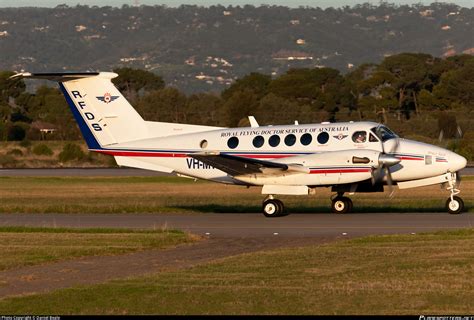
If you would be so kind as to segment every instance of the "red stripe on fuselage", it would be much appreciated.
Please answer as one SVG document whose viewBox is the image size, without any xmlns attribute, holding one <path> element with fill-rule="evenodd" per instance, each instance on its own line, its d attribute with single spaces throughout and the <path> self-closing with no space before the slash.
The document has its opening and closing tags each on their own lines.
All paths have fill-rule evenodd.
<svg viewBox="0 0 474 320">
<path fill-rule="evenodd" d="M 95 151 L 97 152 L 109 155 L 117 156 L 121 156 L 142 157 L 177 157 L 181 158 L 183 157 L 187 157 L 187 154 L 181 153 L 171 153 L 149 152 L 127 151 L 114 151 L 98 150 L 100 151 Z"/>
<path fill-rule="evenodd" d="M 282 158 L 296 156 L 300 154 L 297 154 L 253 154 L 231 154 L 231 155 L 245 158 L 260 159 L 269 159 Z"/>
<path fill-rule="evenodd" d="M 399 156 L 398 158 L 401 160 L 418 160 L 422 161 L 425 159 L 423 158 L 410 157 L 404 156 Z"/>
<path fill-rule="evenodd" d="M 131 151 L 123 150 L 125 151 L 109 150 L 90 150 L 92 151 L 109 155 L 116 156 L 146 157 L 169 157 L 173 158 L 180 157 L 178 158 L 188 157 L 190 153 L 182 153 L 164 152 L 142 151 Z M 290 154 L 232 154 L 232 155 L 245 158 L 268 159 L 272 159 L 290 157 L 296 155 Z"/>
<path fill-rule="evenodd" d="M 310 174 L 318 174 L 337 173 L 364 173 L 372 171 L 370 170 L 372 169 L 364 168 L 355 168 L 353 169 L 314 169 L 310 170 Z"/>
</svg>

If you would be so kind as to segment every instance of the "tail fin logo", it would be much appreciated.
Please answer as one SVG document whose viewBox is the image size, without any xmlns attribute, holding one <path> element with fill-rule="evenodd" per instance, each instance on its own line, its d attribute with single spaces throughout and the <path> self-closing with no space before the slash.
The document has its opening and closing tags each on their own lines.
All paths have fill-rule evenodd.
<svg viewBox="0 0 474 320">
<path fill-rule="evenodd" d="M 115 100 L 119 98 L 119 96 L 111 96 L 111 94 L 107 92 L 102 96 L 95 97 L 99 100 L 107 104 L 114 101 Z"/>
</svg>

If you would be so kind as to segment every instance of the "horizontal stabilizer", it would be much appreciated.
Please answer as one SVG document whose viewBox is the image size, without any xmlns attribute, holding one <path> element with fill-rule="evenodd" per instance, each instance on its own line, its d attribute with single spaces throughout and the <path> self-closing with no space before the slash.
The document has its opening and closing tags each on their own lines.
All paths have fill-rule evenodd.
<svg viewBox="0 0 474 320">
<path fill-rule="evenodd" d="M 70 73 L 72 72 L 64 73 L 34 73 L 25 72 L 19 73 L 14 75 L 10 77 L 11 79 L 20 78 L 42 79 L 60 82 L 64 82 L 66 81 L 97 76 L 100 74 L 97 72 L 84 72 Z"/>
</svg>

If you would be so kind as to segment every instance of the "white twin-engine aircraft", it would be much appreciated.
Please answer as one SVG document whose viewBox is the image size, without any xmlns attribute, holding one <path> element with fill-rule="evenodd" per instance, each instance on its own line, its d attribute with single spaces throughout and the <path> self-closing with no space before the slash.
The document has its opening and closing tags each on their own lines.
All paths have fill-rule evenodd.
<svg viewBox="0 0 474 320">
<path fill-rule="evenodd" d="M 90 150 L 114 156 L 119 166 L 133 167 L 169 173 L 229 184 L 262 187 L 262 194 L 266 195 L 262 209 L 264 215 L 268 217 L 282 216 L 285 212 L 283 203 L 274 195 L 313 195 L 317 187 L 331 187 L 335 194 L 332 198 L 332 212 L 344 213 L 352 211 L 352 201 L 343 193 L 368 192 L 383 192 L 385 184 L 390 188 L 395 184 L 401 189 L 438 184 L 446 184 L 450 195 L 446 203 L 447 211 L 454 214 L 462 212 L 464 207 L 462 199 L 456 195 L 460 192 L 457 188 L 457 172 L 466 166 L 466 159 L 448 150 L 432 145 L 400 138 L 385 126 L 372 122 L 327 123 L 300 125 L 259 126 L 253 117 L 249 117 L 251 127 L 239 128 L 229 128 L 145 121 L 134 109 L 110 81 L 118 75 L 114 73 L 101 72 L 96 73 L 21 73 L 12 77 L 47 79 L 57 81 L 70 107 Z"/>
</svg>

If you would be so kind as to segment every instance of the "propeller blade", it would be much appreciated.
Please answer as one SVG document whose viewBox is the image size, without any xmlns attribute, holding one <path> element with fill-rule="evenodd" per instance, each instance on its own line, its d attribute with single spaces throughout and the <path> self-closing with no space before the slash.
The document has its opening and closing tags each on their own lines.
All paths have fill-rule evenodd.
<svg viewBox="0 0 474 320">
<path fill-rule="evenodd" d="M 387 182 L 389 192 L 389 196 L 391 199 L 394 193 L 393 182 L 393 181 L 390 170 L 388 167 L 385 167 L 386 170 Z"/>
<path fill-rule="evenodd" d="M 462 177 L 460 171 L 457 171 L 456 174 L 456 180 L 459 184 L 459 186 L 462 180 Z"/>
<path fill-rule="evenodd" d="M 374 186 L 376 184 L 377 180 L 377 170 L 379 169 L 376 169 L 372 168 L 371 177 L 372 186 Z"/>
<path fill-rule="evenodd" d="M 392 148 L 391 148 L 389 153 L 392 154 L 396 153 L 398 150 L 400 143 L 399 138 L 392 138 L 394 139 L 390 139 L 396 141 L 392 144 Z"/>
</svg>

